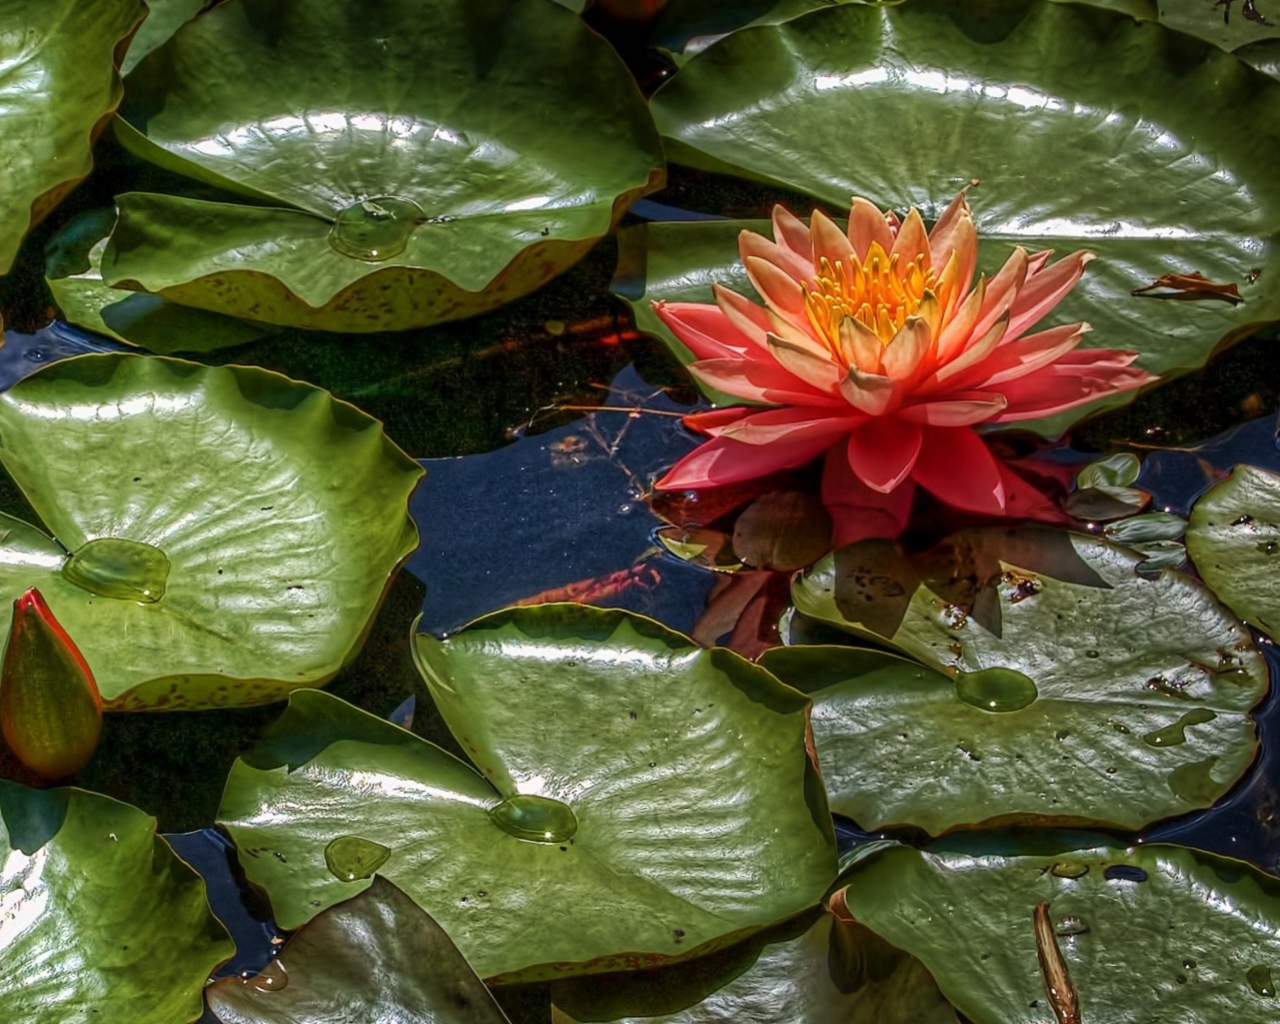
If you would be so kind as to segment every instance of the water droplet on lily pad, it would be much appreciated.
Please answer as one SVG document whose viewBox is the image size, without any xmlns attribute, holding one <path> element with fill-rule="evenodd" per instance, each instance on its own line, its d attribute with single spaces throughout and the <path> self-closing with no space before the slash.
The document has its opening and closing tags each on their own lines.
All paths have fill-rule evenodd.
<svg viewBox="0 0 1280 1024">
<path fill-rule="evenodd" d="M 1272 998 L 1276 997 L 1276 988 L 1269 968 L 1263 965 L 1255 965 L 1247 971 L 1246 978 L 1251 989 L 1258 995 L 1263 997 Z"/>
<path fill-rule="evenodd" d="M 491 821 L 508 834 L 525 841 L 550 844 L 562 843 L 573 837 L 577 830 L 577 820 L 573 811 L 568 805 L 554 799 L 533 795 L 519 794 L 503 801 L 488 811 Z"/>
<path fill-rule="evenodd" d="M 382 262 L 404 251 L 412 233 L 425 219 L 422 208 L 414 201 L 399 197 L 385 196 L 366 199 L 353 203 L 337 213 L 328 236 L 329 245 L 336 251 L 352 258 L 368 262 Z"/>
<path fill-rule="evenodd" d="M 369 878 L 390 858 L 391 850 L 384 846 L 357 836 L 347 835 L 335 839 L 328 844 L 325 850 L 325 861 L 330 872 L 342 881 L 349 882 Z"/>
<path fill-rule="evenodd" d="M 263 991 L 278 991 L 287 987 L 289 981 L 287 971 L 283 964 L 277 959 L 272 959 L 259 974 L 246 980 L 246 984 L 253 988 Z"/>
<path fill-rule="evenodd" d="M 1186 741 L 1186 728 L 1193 725 L 1205 724 L 1216 719 L 1216 714 L 1208 709 L 1195 709 L 1185 714 L 1174 723 L 1144 735 L 1142 740 L 1148 745 L 1158 747 L 1180 745 Z"/>
<path fill-rule="evenodd" d="M 1186 802 L 1207 804 L 1217 796 L 1221 785 L 1212 779 L 1211 772 L 1219 759 L 1215 756 L 1204 760 L 1183 765 L 1173 770 L 1168 777 L 1169 786 L 1175 795 Z"/>
<path fill-rule="evenodd" d="M 1055 928 L 1055 934 L 1061 937 L 1075 937 L 1091 931 L 1089 925 L 1079 917 L 1067 916 L 1061 919 Z"/>
<path fill-rule="evenodd" d="M 972 672 L 959 672 L 955 682 L 957 696 L 966 703 L 986 711 L 998 713 L 1017 711 L 1028 706 L 1038 698 L 1038 691 L 1034 681 L 1024 674 L 1014 669 L 1003 667 L 994 667 Z"/>
<path fill-rule="evenodd" d="M 1088 865 L 1079 862 L 1065 861 L 1058 861 L 1051 866 L 1050 871 L 1053 876 L 1070 879 L 1079 879 L 1088 873 L 1089 869 Z"/>
<path fill-rule="evenodd" d="M 87 542 L 72 554 L 61 569 L 64 580 L 94 595 L 143 603 L 155 603 L 164 596 L 171 563 L 160 549 L 142 542 L 116 538 L 99 538 Z"/>
</svg>

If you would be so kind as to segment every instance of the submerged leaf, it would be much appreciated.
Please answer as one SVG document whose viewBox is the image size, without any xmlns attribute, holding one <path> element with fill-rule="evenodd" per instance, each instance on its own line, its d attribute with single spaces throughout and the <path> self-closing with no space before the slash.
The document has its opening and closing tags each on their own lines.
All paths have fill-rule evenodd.
<svg viewBox="0 0 1280 1024">
<path fill-rule="evenodd" d="M 402 891 L 383 878 L 376 878 L 367 890 L 321 913 L 292 937 L 278 955 L 255 978 L 224 977 L 206 989 L 209 1005 L 222 1024 L 389 1024 L 393 1021 L 420 1024 L 507 1024 L 507 1018 L 446 933 Z"/>
<path fill-rule="evenodd" d="M 279 923 L 293 928 L 369 884 L 325 857 L 332 843 L 351 835 L 391 851 L 379 870 L 440 922 L 481 975 L 504 983 L 662 965 L 707 953 L 816 903 L 834 876 L 834 837 L 820 784 L 806 748 L 808 700 L 729 651 L 702 651 L 686 638 L 638 615 L 571 605 L 542 605 L 487 616 L 442 642 L 419 633 L 414 653 L 438 707 L 475 769 L 430 744 L 320 692 L 299 692 L 260 749 L 233 767 L 218 818 L 236 841 L 247 877 L 267 892 Z"/>
</svg>

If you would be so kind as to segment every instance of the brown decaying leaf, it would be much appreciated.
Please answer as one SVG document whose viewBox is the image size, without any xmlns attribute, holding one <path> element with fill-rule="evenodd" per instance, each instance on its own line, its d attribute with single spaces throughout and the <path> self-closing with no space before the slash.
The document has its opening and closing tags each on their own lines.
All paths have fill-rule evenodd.
<svg viewBox="0 0 1280 1024">
<path fill-rule="evenodd" d="M 1040 969 L 1049 1001 L 1059 1024 L 1082 1024 L 1078 998 L 1070 978 L 1067 966 L 1059 948 L 1049 912 L 1050 903 L 1042 901 L 1033 911 L 1033 924 Z"/>
<path fill-rule="evenodd" d="M 1140 296 L 1155 292 L 1161 293 L 1149 295 L 1153 298 L 1176 299 L 1188 301 L 1203 300 L 1222 300 L 1234 305 L 1244 302 L 1235 283 L 1215 283 L 1200 272 L 1196 271 L 1186 274 L 1169 274 L 1163 275 L 1150 284 L 1132 291 L 1131 295 Z"/>
</svg>

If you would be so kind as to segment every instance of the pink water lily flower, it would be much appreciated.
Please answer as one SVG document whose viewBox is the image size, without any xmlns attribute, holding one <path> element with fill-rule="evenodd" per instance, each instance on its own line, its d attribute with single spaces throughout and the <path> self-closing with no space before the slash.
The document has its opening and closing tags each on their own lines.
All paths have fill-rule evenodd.
<svg viewBox="0 0 1280 1024">
<path fill-rule="evenodd" d="M 836 519 L 838 543 L 885 528 L 876 513 L 902 528 L 916 483 L 953 507 L 993 515 L 1024 514 L 1028 488 L 990 453 L 973 426 L 1035 420 L 1156 379 L 1132 365 L 1137 352 L 1077 348 L 1089 325 L 1077 322 L 1027 334 L 1073 288 L 1093 254 L 1081 251 L 1050 264 L 1050 251 L 1029 254 L 1018 247 L 995 276 L 975 278 L 978 235 L 963 191 L 929 231 L 914 207 L 902 221 L 862 198 L 854 198 L 847 232 L 816 210 L 808 226 L 780 206 L 773 209 L 773 241 L 751 231 L 741 232 L 739 246 L 746 272 L 765 307 L 717 284 L 714 304 L 657 302 L 655 311 L 695 357 L 689 368 L 703 383 L 733 396 L 770 407 L 730 407 L 690 416 L 685 423 L 712 438 L 680 461 L 656 486 L 665 490 L 694 489 L 737 482 L 804 464 L 825 452 L 823 498 Z"/>
</svg>

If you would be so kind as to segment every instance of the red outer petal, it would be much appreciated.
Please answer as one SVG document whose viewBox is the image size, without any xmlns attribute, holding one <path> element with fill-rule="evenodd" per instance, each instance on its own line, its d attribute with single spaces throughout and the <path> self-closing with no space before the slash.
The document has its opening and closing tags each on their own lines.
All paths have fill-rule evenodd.
<svg viewBox="0 0 1280 1024">
<path fill-rule="evenodd" d="M 992 515 L 1006 515 L 1007 502 L 1000 466 L 980 438 L 969 428 L 926 428 L 919 456 L 912 472 L 913 479 L 946 503 L 961 509 Z"/>
<path fill-rule="evenodd" d="M 910 516 L 915 490 L 914 482 L 908 480 L 888 494 L 872 490 L 852 472 L 845 449 L 837 445 L 829 449 L 825 461 L 822 482 L 822 500 L 832 518 L 833 530 L 833 546 L 837 548 L 868 538 L 896 539 L 903 531 Z"/>
<path fill-rule="evenodd" d="M 697 360 L 741 357 L 754 346 L 750 338 L 743 334 L 715 304 L 679 303 L 658 301 L 651 304 L 655 313 Z"/>
<path fill-rule="evenodd" d="M 885 494 L 895 490 L 911 473 L 921 449 L 923 431 L 920 425 L 889 416 L 869 420 L 850 435 L 847 452 L 849 464 L 854 474 L 873 490 Z"/>
<path fill-rule="evenodd" d="M 663 490 L 697 489 L 747 480 L 801 465 L 822 453 L 832 443 L 829 436 L 810 437 L 793 440 L 786 440 L 767 445 L 750 445 L 727 438 L 716 438 L 703 444 L 678 462 L 654 487 Z"/>
<path fill-rule="evenodd" d="M 71 656 L 82 672 L 93 700 L 100 712 L 102 708 L 102 699 L 91 669 L 78 648 L 54 615 L 38 590 L 32 587 L 14 602 L 13 619 L 15 631 L 20 630 L 22 617 L 33 613 L 45 623 Z"/>
</svg>

